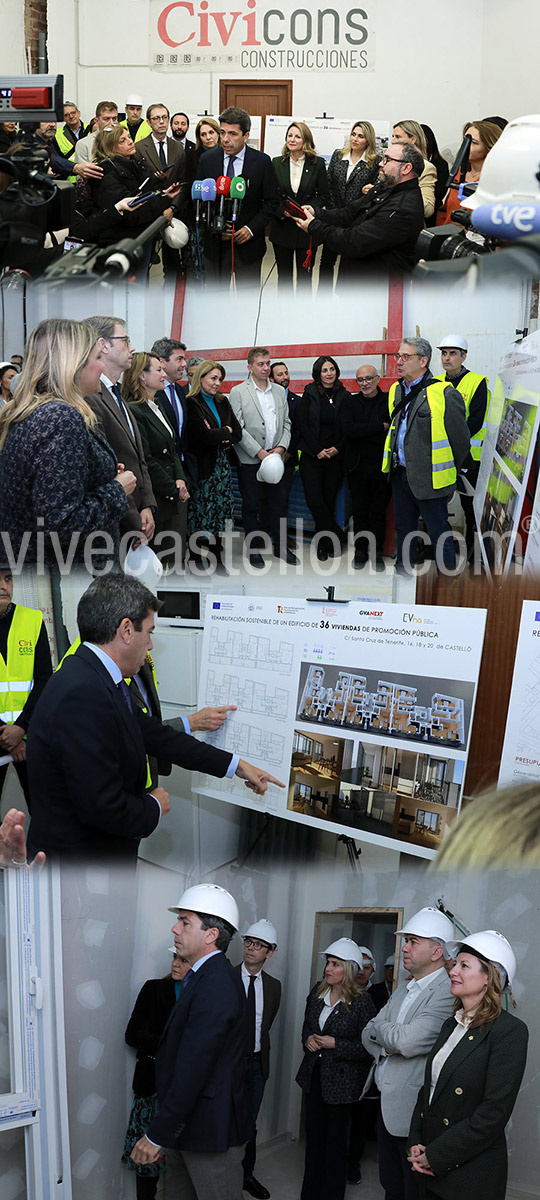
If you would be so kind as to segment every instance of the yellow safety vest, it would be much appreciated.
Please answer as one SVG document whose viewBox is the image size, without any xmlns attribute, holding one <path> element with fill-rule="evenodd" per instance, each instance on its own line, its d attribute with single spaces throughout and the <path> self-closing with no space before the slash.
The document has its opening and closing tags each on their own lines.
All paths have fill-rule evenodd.
<svg viewBox="0 0 540 1200">
<path fill-rule="evenodd" d="M 70 159 L 74 158 L 77 142 L 74 143 L 68 138 L 63 129 L 57 131 L 54 139 L 57 145 L 59 152 L 66 158 Z M 69 182 L 76 182 L 76 175 L 74 174 L 67 177 Z"/>
<path fill-rule="evenodd" d="M 486 376 L 468 370 L 465 375 L 456 383 L 447 382 L 458 390 L 464 399 L 467 420 L 469 416 L 471 402 L 480 383 L 485 380 L 487 386 L 488 381 Z M 482 428 L 471 437 L 470 453 L 473 460 L 480 461 L 483 442 L 487 428 L 489 410 L 491 399 L 491 393 L 489 387 L 487 387 L 487 403 Z M 445 380 L 445 373 L 434 377 L 439 380 Z"/>
<path fill-rule="evenodd" d="M 66 658 L 76 652 L 81 643 L 80 636 L 78 636 L 66 652 L 60 661 L 56 670 L 59 670 Z M 157 679 L 154 664 L 150 654 L 147 654 L 147 661 L 151 669 L 157 693 Z M 146 757 L 147 772 L 146 787 L 149 788 L 152 786 L 152 777 L 150 769 L 148 754 Z M 142 711 L 148 714 L 148 708 L 143 703 Z M 129 687 L 132 678 L 126 678 L 125 681 Z"/>
<path fill-rule="evenodd" d="M 445 391 L 449 384 L 437 381 L 429 383 L 424 389 L 431 414 L 432 462 L 432 485 L 435 490 L 448 487 L 456 482 L 457 473 L 444 421 L 445 407 Z M 392 415 L 396 404 L 396 394 L 399 383 L 394 383 L 389 390 L 388 398 L 391 421 L 384 447 L 382 469 L 383 473 L 389 473 L 391 460 L 392 436 L 395 432 L 395 419 Z"/>
<path fill-rule="evenodd" d="M 144 138 L 149 137 L 152 131 L 151 127 L 147 121 L 143 119 L 141 124 L 137 130 L 134 141 L 136 143 Z M 118 123 L 124 127 L 128 129 L 128 123 L 126 119 Z"/>
<path fill-rule="evenodd" d="M 35 649 L 44 618 L 40 611 L 16 604 L 7 642 L 7 664 L 0 654 L 0 690 L 2 701 L 0 715 L 0 719 L 7 723 L 14 723 L 21 714 L 33 686 Z"/>
</svg>

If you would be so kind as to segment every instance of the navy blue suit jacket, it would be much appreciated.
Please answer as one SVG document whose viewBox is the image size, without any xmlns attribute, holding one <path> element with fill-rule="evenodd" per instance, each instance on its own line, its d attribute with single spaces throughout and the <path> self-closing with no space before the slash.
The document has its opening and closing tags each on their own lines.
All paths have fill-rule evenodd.
<svg viewBox="0 0 540 1200">
<path fill-rule="evenodd" d="M 277 181 L 270 157 L 266 154 L 246 145 L 242 175 L 246 182 L 246 193 L 241 205 L 237 222 L 237 228 L 248 225 L 253 235 L 246 243 L 235 245 L 235 252 L 242 262 L 249 264 L 262 260 L 266 251 L 265 229 L 275 212 L 278 204 Z M 223 150 L 219 147 L 203 152 L 199 162 L 197 178 L 201 180 L 208 178 L 218 179 L 223 173 L 224 158 Z M 212 235 L 205 238 L 205 253 L 209 259 L 216 258 L 219 252 L 220 236 Z"/>
<path fill-rule="evenodd" d="M 245 1144 L 251 1132 L 246 1085 L 247 1027 L 247 1003 L 241 976 L 222 953 L 208 959 L 184 985 L 166 1026 L 156 1057 L 156 1084 L 159 1111 L 146 1132 L 150 1140 L 162 1146 L 204 1153 L 221 1153 L 232 1147 Z"/>
<path fill-rule="evenodd" d="M 183 462 L 187 476 L 193 481 L 198 482 L 198 475 L 197 458 L 188 448 L 187 426 L 188 408 L 186 397 L 186 389 L 181 383 L 175 383 L 175 389 L 178 402 L 182 409 L 183 415 L 182 429 L 179 433 L 178 418 L 166 390 L 156 392 L 155 401 L 160 404 L 166 417 L 171 425 L 175 434 L 176 450 Z"/>
<path fill-rule="evenodd" d="M 225 777 L 232 756 L 146 715 L 135 704 L 131 713 L 124 698 L 98 657 L 83 645 L 65 659 L 60 671 L 52 676 L 41 695 L 34 712 L 27 741 L 27 761 L 32 807 L 28 844 L 31 854 L 42 848 L 49 854 L 94 859 L 109 857 L 135 858 L 140 838 L 149 835 L 159 823 L 159 809 L 156 800 L 146 793 L 147 754 L 182 766 Z"/>
</svg>

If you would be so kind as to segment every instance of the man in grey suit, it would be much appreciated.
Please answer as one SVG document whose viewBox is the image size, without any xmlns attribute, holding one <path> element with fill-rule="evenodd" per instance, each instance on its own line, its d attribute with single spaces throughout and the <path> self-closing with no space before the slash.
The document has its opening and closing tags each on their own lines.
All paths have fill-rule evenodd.
<svg viewBox="0 0 540 1200">
<path fill-rule="evenodd" d="M 410 919 L 396 936 L 403 936 L 403 965 L 410 978 L 399 985 L 387 1003 L 365 1027 L 361 1036 L 364 1046 L 376 1061 L 375 1079 L 381 1094 L 381 1117 L 378 1130 L 379 1162 L 379 1178 L 385 1193 L 385 1200 L 418 1200 L 417 1184 L 406 1155 L 407 1138 L 412 1115 L 423 1079 L 426 1060 L 443 1024 L 453 1009 L 450 983 L 444 964 L 446 958 L 451 957 L 448 947 L 454 937 L 454 929 L 450 920 L 436 908 L 423 908 Z"/>
<path fill-rule="evenodd" d="M 151 128 L 151 133 L 136 143 L 136 156 L 150 172 L 161 180 L 167 179 L 167 186 L 176 183 L 182 183 L 185 178 L 185 154 L 182 144 L 171 136 L 169 130 L 170 116 L 169 111 L 165 105 L 158 103 L 149 106 L 146 113 L 146 119 Z"/>
<path fill-rule="evenodd" d="M 86 320 L 95 333 L 99 344 L 103 369 L 100 381 L 100 392 L 86 397 L 87 402 L 97 416 L 100 429 L 115 452 L 118 462 L 133 472 L 137 480 L 136 488 L 129 497 L 129 509 L 120 522 L 121 534 L 141 532 L 148 541 L 153 537 L 155 525 L 153 513 L 156 507 L 156 503 L 142 445 L 138 426 L 122 398 L 118 382 L 123 372 L 130 364 L 133 351 L 124 326 L 113 317 L 93 316 Z"/>
<path fill-rule="evenodd" d="M 276 483 L 270 484 L 258 481 L 257 474 L 263 460 L 272 454 L 279 454 L 282 459 L 290 443 L 291 425 L 285 389 L 269 380 L 271 361 L 268 349 L 260 346 L 250 349 L 247 361 L 248 381 L 231 388 L 230 401 L 234 412 L 242 428 L 242 439 L 234 448 L 238 459 L 238 478 L 242 501 L 242 519 L 251 566 L 260 567 L 265 566 L 263 557 L 254 547 L 256 536 L 261 530 L 260 510 L 263 491 L 266 495 L 274 554 L 293 566 L 299 562 L 296 557 L 287 547 L 287 490 L 284 476 Z"/>
</svg>

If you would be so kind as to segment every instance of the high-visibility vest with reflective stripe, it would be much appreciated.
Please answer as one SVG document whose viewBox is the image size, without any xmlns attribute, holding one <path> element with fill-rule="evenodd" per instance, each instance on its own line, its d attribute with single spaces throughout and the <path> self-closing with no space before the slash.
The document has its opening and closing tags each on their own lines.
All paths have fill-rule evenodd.
<svg viewBox="0 0 540 1200">
<path fill-rule="evenodd" d="M 479 385 L 482 381 L 486 381 L 487 395 L 487 402 L 484 417 L 484 421 L 481 429 L 471 436 L 470 453 L 473 460 L 479 461 L 481 457 L 481 451 L 487 427 L 489 410 L 491 399 L 491 394 L 486 376 L 468 370 L 465 375 L 456 383 L 446 381 L 452 386 L 456 388 L 464 398 L 467 419 L 468 419 L 472 400 Z M 435 377 L 439 380 L 444 380 L 446 375 L 442 374 Z"/>
<path fill-rule="evenodd" d="M 437 381 L 429 384 L 423 389 L 431 412 L 432 464 L 432 487 L 437 490 L 450 486 L 456 482 L 457 474 L 453 454 L 444 423 L 445 403 L 445 390 L 449 385 Z M 382 472 L 388 474 L 390 467 L 392 438 L 395 428 L 393 413 L 395 408 L 398 383 L 394 383 L 389 390 L 389 411 L 391 418 L 391 424 L 387 434 L 383 455 Z"/>
<path fill-rule="evenodd" d="M 79 635 L 66 652 L 60 661 L 56 669 L 59 670 L 66 658 L 75 653 L 82 642 Z M 152 785 L 152 777 L 150 768 L 148 755 L 146 755 L 147 777 L 145 786 L 149 789 Z M 157 681 L 154 663 L 148 653 L 147 660 L 150 666 L 157 692 Z M 148 710 L 143 701 L 142 711 L 148 715 Z M 127 677 L 125 681 L 129 687 L 132 678 Z"/>
<path fill-rule="evenodd" d="M 149 136 L 152 131 L 150 124 L 144 119 L 143 119 L 136 133 L 134 140 L 135 143 Z M 127 129 L 128 125 L 127 119 L 126 119 L 118 123 Z"/>
<path fill-rule="evenodd" d="M 16 721 L 23 709 L 33 686 L 35 649 L 43 621 L 42 612 L 16 604 L 7 640 L 7 664 L 0 654 L 0 720 L 9 723 Z"/>
<path fill-rule="evenodd" d="M 68 138 L 63 129 L 57 131 L 54 139 L 59 151 L 65 158 L 70 159 L 74 158 L 77 142 L 72 142 L 70 138 Z M 69 182 L 76 182 L 76 175 L 74 174 L 67 177 Z"/>
</svg>

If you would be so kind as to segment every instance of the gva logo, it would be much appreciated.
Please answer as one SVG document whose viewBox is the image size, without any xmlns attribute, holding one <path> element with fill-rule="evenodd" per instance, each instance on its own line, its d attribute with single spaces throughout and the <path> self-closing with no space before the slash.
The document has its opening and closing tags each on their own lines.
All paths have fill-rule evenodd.
<svg viewBox="0 0 540 1200">
<path fill-rule="evenodd" d="M 405 612 L 403 615 L 402 619 L 404 623 L 422 623 L 422 619 L 418 617 L 414 614 Z"/>
</svg>

